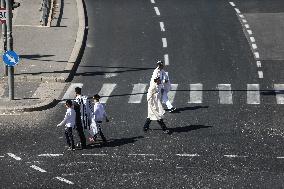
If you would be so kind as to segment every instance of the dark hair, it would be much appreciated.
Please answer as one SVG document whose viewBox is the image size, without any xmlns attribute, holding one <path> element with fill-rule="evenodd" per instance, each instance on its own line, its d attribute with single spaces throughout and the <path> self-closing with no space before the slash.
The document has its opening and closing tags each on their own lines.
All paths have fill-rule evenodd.
<svg viewBox="0 0 284 189">
<path fill-rule="evenodd" d="M 94 99 L 99 100 L 101 98 L 100 95 L 96 94 L 93 96 Z"/>
<path fill-rule="evenodd" d="M 154 78 L 154 82 L 157 83 L 159 79 L 160 81 L 160 78 L 158 77 L 156 78 Z"/>
<path fill-rule="evenodd" d="M 159 60 L 155 63 L 158 65 L 163 65 L 163 61 L 161 60 Z"/>
<path fill-rule="evenodd" d="M 77 94 L 81 94 L 81 88 L 80 87 L 76 87 L 75 90 L 76 95 Z"/>
<path fill-rule="evenodd" d="M 66 103 L 64 103 L 70 107 L 72 106 L 72 101 L 70 100 L 66 100 Z"/>
</svg>

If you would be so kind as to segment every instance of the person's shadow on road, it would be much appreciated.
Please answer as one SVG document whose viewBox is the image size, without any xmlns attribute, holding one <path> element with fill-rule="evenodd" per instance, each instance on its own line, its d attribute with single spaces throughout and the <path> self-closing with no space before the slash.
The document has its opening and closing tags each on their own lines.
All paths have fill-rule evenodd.
<svg viewBox="0 0 284 189">
<path fill-rule="evenodd" d="M 92 144 L 88 145 L 88 149 L 90 149 L 100 147 L 116 147 L 126 145 L 132 143 L 134 143 L 138 141 L 138 139 L 140 139 L 144 138 L 143 136 L 139 136 L 137 137 L 126 138 L 116 139 L 108 139 L 106 143 L 101 143 L 103 142 L 98 140 L 98 141 Z"/>
<path fill-rule="evenodd" d="M 202 109 L 209 108 L 209 106 L 193 106 L 191 107 L 186 107 L 178 108 L 173 112 L 171 113 L 180 113 L 184 111 L 193 110 Z"/>
<path fill-rule="evenodd" d="M 189 132 L 195 130 L 209 128 L 213 127 L 213 126 L 197 125 L 191 125 L 183 127 L 169 128 L 171 132 L 172 133 L 176 133 Z"/>
</svg>

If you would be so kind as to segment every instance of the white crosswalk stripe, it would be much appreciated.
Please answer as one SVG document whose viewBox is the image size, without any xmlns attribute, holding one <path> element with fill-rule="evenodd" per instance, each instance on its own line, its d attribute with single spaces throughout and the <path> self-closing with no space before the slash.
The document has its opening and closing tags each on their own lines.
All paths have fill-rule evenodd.
<svg viewBox="0 0 284 189">
<path fill-rule="evenodd" d="M 113 90 L 115 89 L 116 85 L 117 84 L 110 83 L 107 83 L 103 84 L 103 85 L 99 93 L 98 93 L 101 97 L 100 102 L 102 103 L 106 103 Z"/>
<path fill-rule="evenodd" d="M 218 102 L 215 102 L 221 104 L 232 104 L 234 103 L 234 90 L 230 84 L 216 84 L 216 91 L 218 91 Z M 143 96 L 146 96 L 147 91 L 148 83 L 139 83 L 131 85 L 133 86 L 128 90 L 132 90 L 131 94 L 128 98 L 128 103 L 133 104 L 138 104 L 142 103 Z M 261 92 L 259 84 L 247 84 L 246 89 L 242 92 L 246 93 L 246 104 L 256 105 L 261 103 Z M 194 104 L 199 104 L 203 103 L 203 95 L 204 91 L 202 83 L 195 83 L 193 84 L 189 84 L 190 88 L 188 91 L 189 95 L 189 99 L 187 103 Z M 115 83 L 104 83 L 101 88 L 98 94 L 102 96 L 101 101 L 103 103 L 107 103 L 111 95 L 118 85 Z M 276 104 L 284 104 L 284 84 L 274 84 L 270 96 L 276 99 Z M 83 83 L 72 83 L 67 90 L 62 99 L 62 104 L 67 99 L 74 99 L 74 92 L 76 87 L 83 88 Z M 169 99 L 172 104 L 175 101 L 176 95 L 179 90 L 177 90 L 180 85 L 178 84 L 171 84 L 172 90 L 168 94 Z M 116 95 L 120 96 L 119 88 Z M 237 89 L 241 91 L 243 90 Z"/>
<path fill-rule="evenodd" d="M 219 96 L 219 103 L 222 104 L 233 104 L 232 94 L 231 85 L 229 84 L 218 84 Z"/>
<path fill-rule="evenodd" d="M 202 93 L 203 85 L 200 83 L 196 83 L 198 84 L 190 84 L 190 99 L 188 103 L 194 103 L 199 104 L 197 103 L 202 103 Z"/>
<path fill-rule="evenodd" d="M 134 84 L 134 86 L 130 97 L 128 103 L 141 103 L 143 96 L 146 91 L 147 84 L 144 84 L 140 83 L 138 84 Z"/>
<path fill-rule="evenodd" d="M 284 104 L 284 84 L 274 84 L 275 94 L 276 92 L 276 98 L 277 104 Z"/>
<path fill-rule="evenodd" d="M 247 84 L 247 104 L 260 104 L 260 97 L 259 84 Z"/>
</svg>

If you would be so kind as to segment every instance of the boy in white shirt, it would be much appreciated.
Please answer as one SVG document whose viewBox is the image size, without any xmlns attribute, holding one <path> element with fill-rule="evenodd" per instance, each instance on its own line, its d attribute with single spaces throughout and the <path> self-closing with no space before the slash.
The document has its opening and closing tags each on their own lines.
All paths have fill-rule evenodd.
<svg viewBox="0 0 284 189">
<path fill-rule="evenodd" d="M 106 122 L 110 122 L 109 121 L 107 117 L 107 114 L 106 114 L 104 106 L 99 102 L 100 98 L 101 97 L 97 94 L 93 96 L 94 102 L 95 102 L 93 116 L 92 121 L 92 125 L 96 125 L 94 126 L 98 127 L 93 130 L 95 131 L 97 128 L 97 131 L 96 133 L 94 132 L 94 136 L 93 138 L 95 142 L 96 138 L 99 133 L 104 143 L 108 142 L 107 141 L 102 131 L 101 126 L 103 120 L 105 117 Z"/>
<path fill-rule="evenodd" d="M 72 129 L 74 129 L 75 125 L 76 114 L 73 108 L 72 107 L 72 102 L 71 100 L 67 100 L 65 104 L 65 105 L 67 109 L 64 120 L 59 124 L 56 126 L 59 127 L 65 125 L 65 134 L 66 140 L 70 150 L 75 150 L 74 140 L 73 138 Z"/>
</svg>

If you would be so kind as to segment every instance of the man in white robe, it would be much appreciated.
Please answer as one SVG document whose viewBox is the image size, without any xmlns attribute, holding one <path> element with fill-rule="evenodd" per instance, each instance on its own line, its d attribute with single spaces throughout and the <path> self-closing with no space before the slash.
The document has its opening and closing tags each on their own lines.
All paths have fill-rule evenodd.
<svg viewBox="0 0 284 189">
<path fill-rule="evenodd" d="M 149 126 L 152 120 L 156 120 L 161 127 L 164 132 L 169 134 L 170 132 L 168 128 L 166 126 L 163 120 L 163 119 L 165 112 L 162 106 L 160 92 L 160 84 L 161 82 L 159 78 L 157 78 L 153 80 L 153 83 L 151 83 L 147 93 L 148 109 L 148 115 L 145 123 L 143 129 L 145 132 L 149 130 Z"/>
</svg>

